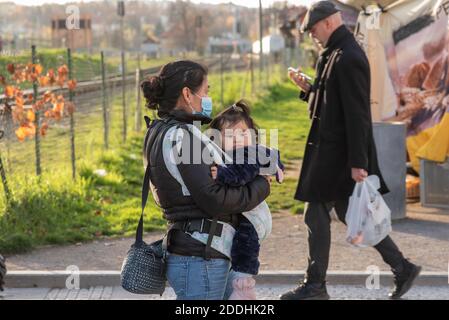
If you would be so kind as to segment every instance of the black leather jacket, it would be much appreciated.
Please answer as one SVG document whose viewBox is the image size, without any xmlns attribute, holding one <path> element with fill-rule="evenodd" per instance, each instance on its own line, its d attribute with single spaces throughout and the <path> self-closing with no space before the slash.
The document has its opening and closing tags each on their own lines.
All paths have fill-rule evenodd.
<svg viewBox="0 0 449 320">
<path fill-rule="evenodd" d="M 245 186 L 235 187 L 218 184 L 211 176 L 210 166 L 202 161 L 198 164 L 182 163 L 177 165 L 180 174 L 191 196 L 185 196 L 182 191 L 182 186 L 170 173 L 165 164 L 162 147 L 163 139 L 168 129 L 173 126 L 181 127 L 196 120 L 207 124 L 211 119 L 201 116 L 193 115 L 180 111 L 174 111 L 170 115 L 158 120 L 153 121 L 145 136 L 144 151 L 144 158 L 145 166 L 149 163 L 151 167 L 150 179 L 153 186 L 152 191 L 154 198 L 162 209 L 164 218 L 170 222 L 184 221 L 205 218 L 212 219 L 217 217 L 219 221 L 230 223 L 236 227 L 238 223 L 237 215 L 250 210 L 266 199 L 270 192 L 270 186 L 266 179 L 260 176 Z M 188 256 L 204 256 L 205 245 L 179 230 L 171 230 L 169 235 L 168 252 Z M 211 258 L 227 258 L 219 252 L 212 250 Z M 185 130 L 184 138 L 196 139 L 190 131 Z M 190 152 L 192 156 L 194 143 L 188 143 L 191 148 Z M 201 142 L 201 153 L 207 147 Z M 150 138 L 151 134 L 156 134 L 155 139 Z"/>
</svg>

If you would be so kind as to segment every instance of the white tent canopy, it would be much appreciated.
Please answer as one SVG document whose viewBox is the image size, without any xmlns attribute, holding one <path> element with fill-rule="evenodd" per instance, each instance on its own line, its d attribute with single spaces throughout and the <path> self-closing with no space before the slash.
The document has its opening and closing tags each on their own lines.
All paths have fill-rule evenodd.
<svg viewBox="0 0 449 320">
<path fill-rule="evenodd" d="M 408 0 L 338 0 L 338 2 L 357 8 L 358 10 L 362 10 L 370 5 L 374 5 L 378 4 L 379 5 L 386 10 L 407 1 Z"/>
<path fill-rule="evenodd" d="M 262 41 L 263 49 L 263 54 L 267 54 L 276 52 L 280 52 L 284 47 L 285 49 L 285 41 L 283 37 L 279 35 L 271 35 L 263 37 Z M 257 41 L 253 43 L 253 53 L 258 54 L 260 53 L 260 41 Z"/>
</svg>

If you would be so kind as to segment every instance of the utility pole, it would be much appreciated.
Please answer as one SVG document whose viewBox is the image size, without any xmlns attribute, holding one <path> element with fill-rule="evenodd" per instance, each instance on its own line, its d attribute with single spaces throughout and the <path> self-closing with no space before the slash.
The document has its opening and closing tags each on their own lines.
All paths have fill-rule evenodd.
<svg viewBox="0 0 449 320">
<path fill-rule="evenodd" d="M 262 76 L 264 64 L 263 57 L 263 17 L 262 0 L 259 0 L 259 36 L 260 44 L 259 63 L 259 85 L 261 85 L 262 81 Z"/>
<path fill-rule="evenodd" d="M 139 42 L 138 47 L 139 49 L 137 57 L 136 81 L 136 99 L 135 122 L 135 131 L 140 133 L 141 129 L 142 117 L 141 94 L 140 88 L 141 76 L 141 61 L 142 47 L 143 39 L 142 30 L 142 26 L 144 22 L 144 18 L 142 17 L 140 18 L 139 31 L 138 40 Z"/>
<path fill-rule="evenodd" d="M 124 24 L 125 8 L 124 1 L 118 1 L 118 14 L 120 17 L 120 21 L 121 43 L 121 58 L 122 80 L 122 94 L 123 116 L 123 142 L 126 142 L 127 134 L 127 117 L 126 94 L 126 79 L 125 58 L 125 54 L 124 31 Z"/>
<path fill-rule="evenodd" d="M 233 10 L 234 16 L 233 35 L 234 46 L 233 51 L 234 49 L 234 54 L 239 54 L 241 53 L 239 45 L 239 41 L 241 38 L 241 28 L 240 13 L 239 8 L 238 6 L 234 6 Z"/>
<path fill-rule="evenodd" d="M 200 55 L 202 50 L 201 50 L 200 46 L 201 28 L 202 30 L 203 19 L 201 15 L 197 15 L 195 19 L 195 34 L 194 32 L 195 38 L 194 42 L 195 44 L 195 48 L 199 54 Z"/>
</svg>

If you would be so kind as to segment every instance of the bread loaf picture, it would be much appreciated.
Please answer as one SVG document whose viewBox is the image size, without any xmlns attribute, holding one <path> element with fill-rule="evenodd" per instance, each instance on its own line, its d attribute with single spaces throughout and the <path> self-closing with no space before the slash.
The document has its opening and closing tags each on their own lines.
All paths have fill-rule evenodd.
<svg viewBox="0 0 449 320">
<path fill-rule="evenodd" d="M 380 107 L 385 109 L 385 115 L 381 120 L 388 121 L 398 121 L 405 122 L 407 126 L 407 136 L 413 136 L 438 124 L 449 104 L 449 30 L 448 13 L 434 15 L 434 11 L 423 9 L 423 13 L 401 25 L 392 28 L 392 41 L 386 41 L 384 48 L 387 60 L 390 79 L 393 86 L 397 101 L 394 108 Z M 385 95 L 386 97 L 378 101 L 384 101 L 385 105 L 390 105 L 394 102 L 391 96 Z"/>
<path fill-rule="evenodd" d="M 406 86 L 412 88 L 422 88 L 423 84 L 429 73 L 430 69 L 430 65 L 426 62 L 421 62 L 423 63 L 415 64 L 408 73 L 406 77 Z"/>
</svg>

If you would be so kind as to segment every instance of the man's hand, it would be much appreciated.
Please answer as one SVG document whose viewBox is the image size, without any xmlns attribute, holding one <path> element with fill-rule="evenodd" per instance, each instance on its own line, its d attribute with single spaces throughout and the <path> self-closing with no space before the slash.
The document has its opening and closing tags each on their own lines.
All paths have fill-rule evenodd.
<svg viewBox="0 0 449 320">
<path fill-rule="evenodd" d="M 356 168 L 352 168 L 351 171 L 353 181 L 354 180 L 357 182 L 362 182 L 368 175 L 367 171 L 363 169 Z"/>
<path fill-rule="evenodd" d="M 311 85 L 307 80 L 306 78 L 300 75 L 300 73 L 297 73 L 291 70 L 289 70 L 288 75 L 291 80 L 303 91 L 306 93 L 307 93 L 310 91 Z M 301 72 L 301 70 L 302 69 L 298 68 L 298 71 Z"/>
</svg>

